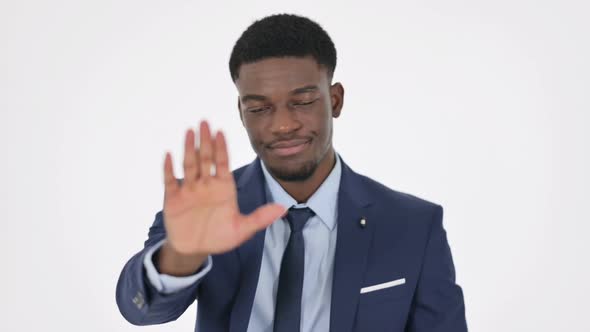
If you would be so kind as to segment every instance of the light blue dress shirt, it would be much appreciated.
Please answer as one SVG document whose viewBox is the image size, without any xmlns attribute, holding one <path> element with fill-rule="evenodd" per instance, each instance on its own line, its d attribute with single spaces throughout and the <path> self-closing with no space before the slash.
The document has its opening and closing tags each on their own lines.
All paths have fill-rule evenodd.
<svg viewBox="0 0 590 332">
<path fill-rule="evenodd" d="M 302 294 L 301 332 L 329 331 L 334 258 L 336 245 L 337 223 L 337 198 L 340 185 L 341 165 L 338 155 L 336 155 L 336 164 L 327 178 L 306 203 L 297 204 L 296 200 L 290 196 L 270 174 L 265 165 L 261 163 L 267 186 L 267 191 L 269 199 L 286 207 L 294 207 L 298 208 L 309 207 L 317 214 L 306 223 L 303 231 L 305 246 L 305 257 L 304 278 Z M 273 332 L 274 311 L 282 257 L 290 235 L 290 227 L 284 219 L 280 219 L 269 226 L 266 230 L 261 267 L 255 296 L 247 332 Z M 152 255 L 166 240 L 162 240 L 145 254 L 144 264 L 148 278 L 157 290 L 167 294 L 175 292 L 189 286 L 207 274 L 212 267 L 213 262 L 211 256 L 198 274 L 185 277 L 176 277 L 158 273 L 152 262 Z"/>
</svg>

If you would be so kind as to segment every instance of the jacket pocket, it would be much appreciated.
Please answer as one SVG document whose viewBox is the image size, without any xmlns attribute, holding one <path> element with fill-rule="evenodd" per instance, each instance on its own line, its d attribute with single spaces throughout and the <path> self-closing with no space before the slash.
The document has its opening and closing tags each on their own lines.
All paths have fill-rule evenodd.
<svg viewBox="0 0 590 332">
<path fill-rule="evenodd" d="M 405 278 L 396 279 L 382 283 L 370 285 L 361 288 L 360 293 L 360 302 L 377 302 L 398 298 L 403 296 L 407 293 L 407 289 L 406 282 Z"/>
</svg>

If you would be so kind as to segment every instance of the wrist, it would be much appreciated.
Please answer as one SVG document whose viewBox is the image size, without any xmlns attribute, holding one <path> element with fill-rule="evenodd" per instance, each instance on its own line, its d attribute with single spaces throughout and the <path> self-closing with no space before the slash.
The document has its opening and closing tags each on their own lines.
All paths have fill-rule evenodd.
<svg viewBox="0 0 590 332">
<path fill-rule="evenodd" d="M 162 274 L 165 274 L 173 276 L 188 276 L 196 273 L 207 259 L 208 255 L 206 254 L 184 254 L 177 251 L 172 247 L 168 241 L 165 241 L 161 248 L 156 254 L 154 258 L 158 271 Z"/>
</svg>

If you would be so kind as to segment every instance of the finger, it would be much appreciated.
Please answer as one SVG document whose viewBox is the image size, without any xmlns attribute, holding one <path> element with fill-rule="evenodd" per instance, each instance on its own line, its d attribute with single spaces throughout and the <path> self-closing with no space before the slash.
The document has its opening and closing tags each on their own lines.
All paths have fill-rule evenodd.
<svg viewBox="0 0 590 332">
<path fill-rule="evenodd" d="M 195 135 L 193 129 L 188 129 L 186 133 L 184 151 L 184 159 L 183 163 L 184 173 L 184 184 L 190 186 L 194 185 L 197 178 L 198 166 L 196 162 L 195 145 Z"/>
<path fill-rule="evenodd" d="M 200 169 L 200 149 L 197 147 L 196 146 L 194 150 L 195 156 L 196 174 L 196 179 L 198 180 L 201 174 Z"/>
<path fill-rule="evenodd" d="M 227 149 L 226 142 L 224 135 L 221 131 L 218 131 L 215 140 L 215 152 L 216 176 L 220 178 L 228 178 L 232 175 L 229 170 L 229 161 Z"/>
<path fill-rule="evenodd" d="M 267 227 L 275 221 L 282 217 L 286 213 L 287 209 L 283 206 L 279 204 L 268 204 L 258 208 L 253 212 L 249 215 L 245 216 L 239 223 L 240 228 L 240 232 L 243 238 L 248 238 L 252 236 L 257 232 Z"/>
<path fill-rule="evenodd" d="M 178 191 L 179 187 L 176 177 L 174 175 L 171 155 L 167 152 L 165 156 L 164 167 L 164 177 L 165 191 L 165 195 L 172 195 Z"/>
<path fill-rule="evenodd" d="M 208 123 L 206 121 L 202 121 L 200 127 L 200 174 L 201 178 L 206 178 L 210 177 L 211 173 L 211 166 L 213 161 L 212 156 L 212 142 L 210 130 Z"/>
<path fill-rule="evenodd" d="M 211 143 L 212 151 L 211 158 L 211 162 L 213 166 L 212 168 L 211 175 L 216 175 L 216 163 L 215 163 L 217 151 L 216 150 L 216 135 L 214 134 L 212 134 L 211 139 L 212 137 Z"/>
</svg>

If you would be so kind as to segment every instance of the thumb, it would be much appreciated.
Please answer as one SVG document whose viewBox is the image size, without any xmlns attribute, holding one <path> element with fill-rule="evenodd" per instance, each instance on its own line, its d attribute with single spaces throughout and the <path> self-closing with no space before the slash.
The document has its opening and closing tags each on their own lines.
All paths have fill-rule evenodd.
<svg viewBox="0 0 590 332">
<path fill-rule="evenodd" d="M 267 204 L 258 208 L 253 212 L 243 218 L 240 223 L 241 232 L 244 236 L 249 237 L 261 230 L 267 227 L 275 221 L 282 217 L 287 211 L 285 207 L 279 204 Z"/>
</svg>

